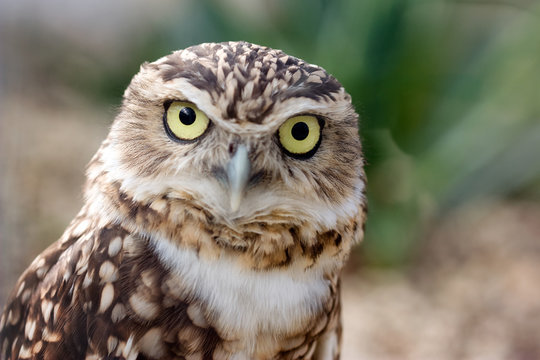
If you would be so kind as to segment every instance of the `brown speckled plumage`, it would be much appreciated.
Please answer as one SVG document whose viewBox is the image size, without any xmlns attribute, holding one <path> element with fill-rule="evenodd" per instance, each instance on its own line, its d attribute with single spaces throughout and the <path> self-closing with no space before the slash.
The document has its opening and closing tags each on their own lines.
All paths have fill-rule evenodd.
<svg viewBox="0 0 540 360">
<path fill-rule="evenodd" d="M 354 243 L 362 240 L 365 211 L 363 163 L 356 114 L 343 87 L 321 68 L 275 50 L 243 42 L 204 44 L 179 51 L 142 67 L 124 94 L 123 106 L 103 144 L 87 168 L 86 204 L 59 240 L 38 256 L 18 281 L 0 319 L 0 359 L 339 359 L 339 343 L 341 339 L 339 273 Z M 285 120 L 308 113 L 324 121 L 319 148 L 310 158 L 296 159 L 284 153 L 276 133 Z M 171 100 L 193 102 L 212 122 L 202 137 L 192 142 L 173 141 L 164 129 L 164 111 Z M 227 165 L 242 146 L 250 165 L 240 208 L 229 207 L 230 179 L 227 183 Z"/>
</svg>

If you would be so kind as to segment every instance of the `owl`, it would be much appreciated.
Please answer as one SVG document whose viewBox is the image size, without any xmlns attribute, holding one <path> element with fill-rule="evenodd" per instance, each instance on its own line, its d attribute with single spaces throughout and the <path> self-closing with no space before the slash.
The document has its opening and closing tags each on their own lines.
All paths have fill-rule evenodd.
<svg viewBox="0 0 540 360">
<path fill-rule="evenodd" d="M 365 215 L 365 180 L 356 113 L 343 86 L 323 69 L 274 49 L 244 42 L 205 43 L 177 51 L 152 63 L 144 63 L 124 93 L 122 106 L 106 138 L 88 166 L 84 205 L 60 239 L 40 254 L 20 277 L 0 319 L 0 359 L 7 359 L 339 359 L 340 349 L 340 272 L 354 244 L 363 238 Z"/>
</svg>

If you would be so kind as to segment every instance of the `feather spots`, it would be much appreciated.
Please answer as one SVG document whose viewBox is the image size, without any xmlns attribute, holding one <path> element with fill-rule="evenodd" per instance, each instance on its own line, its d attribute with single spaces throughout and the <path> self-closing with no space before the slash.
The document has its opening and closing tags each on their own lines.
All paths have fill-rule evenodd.
<svg viewBox="0 0 540 360">
<path fill-rule="evenodd" d="M 85 289 L 89 287 L 93 282 L 92 277 L 90 273 L 86 272 L 84 275 L 84 278 L 82 282 L 82 289 Z"/>
<path fill-rule="evenodd" d="M 109 243 L 108 250 L 108 254 L 110 258 L 114 257 L 119 253 L 122 248 L 122 238 L 118 236 L 117 236 Z"/>
<path fill-rule="evenodd" d="M 32 289 L 28 288 L 21 294 L 20 299 L 23 304 L 27 303 L 29 299 L 32 294 Z M 1 325 L 0 327 L 2 327 Z"/>
<path fill-rule="evenodd" d="M 37 269 L 35 273 L 36 275 L 39 279 L 43 279 L 49 268 L 45 263 L 45 259 L 41 258 L 36 265 L 37 267 Z"/>
<path fill-rule="evenodd" d="M 108 354 L 112 354 L 116 349 L 118 344 L 118 338 L 114 336 L 109 336 L 107 340 L 107 348 Z"/>
<path fill-rule="evenodd" d="M 25 288 L 26 284 L 25 280 L 24 282 L 23 280 L 19 285 L 17 289 L 16 295 L 14 296 L 19 297 L 20 297 Z M 3 324 L 2 325 L 3 327 Z"/>
<path fill-rule="evenodd" d="M 111 314 L 111 319 L 114 323 L 118 323 L 126 317 L 126 310 L 125 306 L 121 303 L 117 303 L 113 308 Z"/>
<path fill-rule="evenodd" d="M 60 309 L 60 303 L 58 303 L 54 305 L 52 314 L 53 318 L 53 323 L 57 321 L 58 317 L 59 307 Z"/>
<path fill-rule="evenodd" d="M 142 293 L 137 292 L 129 297 L 129 303 L 130 307 L 139 318 L 146 320 L 153 320 L 157 315 L 159 311 L 159 305 L 155 303 L 148 301 L 149 299 L 145 297 Z"/>
<path fill-rule="evenodd" d="M 179 329 L 177 336 L 177 340 L 181 346 L 185 348 L 187 354 L 191 354 L 202 351 L 204 346 L 205 338 L 205 332 L 200 328 L 189 324 Z"/>
<path fill-rule="evenodd" d="M 25 335 L 27 339 L 31 341 L 33 340 L 36 329 L 36 321 L 34 320 L 35 321 L 29 320 L 31 321 L 27 321 L 25 325 Z"/>
<path fill-rule="evenodd" d="M 34 355 L 39 354 L 43 347 L 43 341 L 39 340 L 41 341 L 37 341 L 32 348 L 32 352 Z"/>
<path fill-rule="evenodd" d="M 62 338 L 62 337 L 61 333 L 49 330 L 49 328 L 45 327 L 43 329 L 41 338 L 45 341 L 51 343 L 59 342 Z"/>
<path fill-rule="evenodd" d="M 132 283 L 133 288 L 131 293 L 128 300 L 129 308 L 140 318 L 144 320 L 152 320 L 156 318 L 161 308 L 160 300 L 161 298 L 158 276 L 158 271 L 152 268 L 144 269 L 140 268 L 142 264 L 136 264 L 135 268 L 125 270 L 131 270 L 125 275 L 130 277 L 128 281 Z M 130 259 L 132 262 L 134 259 Z"/>
<path fill-rule="evenodd" d="M 19 303 L 14 303 L 10 310 L 8 311 L 7 322 L 11 325 L 16 325 L 19 321 L 21 318 L 21 308 Z"/>
<path fill-rule="evenodd" d="M 117 280 L 118 276 L 118 272 L 117 267 L 113 265 L 111 261 L 105 261 L 100 267 L 99 271 L 99 275 L 102 283 L 105 282 L 113 282 Z"/>
<path fill-rule="evenodd" d="M 100 300 L 99 306 L 98 313 L 104 313 L 109 307 L 112 303 L 115 295 L 114 286 L 110 283 L 106 283 L 102 290 Z"/>
<path fill-rule="evenodd" d="M 138 351 L 134 348 L 134 337 L 132 334 L 125 343 L 121 343 L 117 350 L 121 350 L 121 355 L 127 359 L 125 360 L 134 360 L 136 359 L 138 355 Z"/>
<path fill-rule="evenodd" d="M 32 353 L 31 348 L 29 348 L 24 345 L 20 348 L 19 353 L 19 359 L 29 359 L 32 357 Z"/>
<path fill-rule="evenodd" d="M 162 337 L 163 334 L 160 328 L 154 327 L 147 331 L 139 340 L 137 344 L 141 352 L 148 356 L 152 358 L 158 358 L 162 357 L 165 352 L 165 349 Z"/>
</svg>

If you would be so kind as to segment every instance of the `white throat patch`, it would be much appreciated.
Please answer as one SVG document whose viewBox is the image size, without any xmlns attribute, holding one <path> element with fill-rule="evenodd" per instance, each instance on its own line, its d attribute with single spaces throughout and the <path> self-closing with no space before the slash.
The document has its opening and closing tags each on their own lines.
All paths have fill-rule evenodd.
<svg viewBox="0 0 540 360">
<path fill-rule="evenodd" d="M 202 300 L 210 311 L 217 316 L 216 329 L 221 332 L 247 338 L 254 337 L 261 333 L 290 334 L 306 325 L 313 316 L 321 311 L 325 301 L 330 295 L 329 281 L 324 278 L 322 269 L 316 267 L 305 271 L 281 270 L 258 271 L 242 269 L 230 258 L 222 258 L 211 261 L 199 258 L 195 251 L 178 247 L 165 239 L 155 239 L 151 242 L 162 263 L 182 279 L 182 284 L 189 293 Z"/>
</svg>

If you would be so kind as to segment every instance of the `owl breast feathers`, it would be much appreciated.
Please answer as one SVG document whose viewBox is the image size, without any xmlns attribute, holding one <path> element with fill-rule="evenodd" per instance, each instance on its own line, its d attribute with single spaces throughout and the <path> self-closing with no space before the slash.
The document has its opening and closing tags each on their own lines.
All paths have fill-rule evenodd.
<svg viewBox="0 0 540 360">
<path fill-rule="evenodd" d="M 143 64 L 125 92 L 121 111 L 116 117 L 109 134 L 88 166 L 84 206 L 60 239 L 38 256 L 19 279 L 0 319 L 0 359 L 339 359 L 341 337 L 339 275 L 352 245 L 362 239 L 365 210 L 363 161 L 355 112 L 349 96 L 338 81 L 321 68 L 276 50 L 243 42 L 206 43 L 175 52 L 152 63 Z"/>
</svg>

